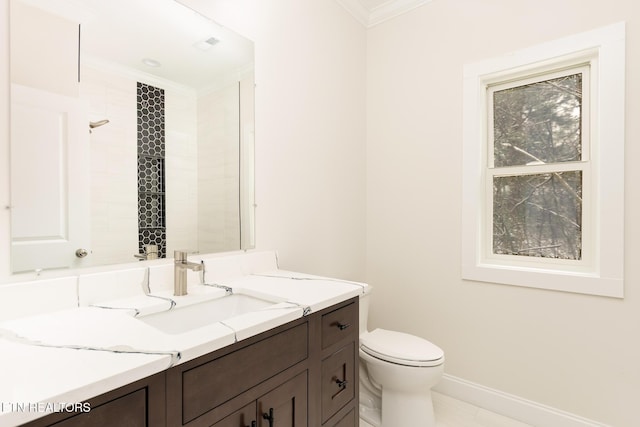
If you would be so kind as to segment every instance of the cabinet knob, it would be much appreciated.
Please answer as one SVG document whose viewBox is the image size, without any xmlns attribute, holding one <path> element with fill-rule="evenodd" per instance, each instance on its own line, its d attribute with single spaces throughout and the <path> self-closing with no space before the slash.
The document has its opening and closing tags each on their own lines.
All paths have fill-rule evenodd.
<svg viewBox="0 0 640 427">
<path fill-rule="evenodd" d="M 248 427 L 257 427 L 257 425 L 256 421 L 252 421 L 250 426 L 245 426 Z"/>
<path fill-rule="evenodd" d="M 340 329 L 338 330 L 344 330 L 350 327 L 352 325 L 350 324 L 345 324 L 338 322 L 336 322 L 336 326 Z"/>
</svg>

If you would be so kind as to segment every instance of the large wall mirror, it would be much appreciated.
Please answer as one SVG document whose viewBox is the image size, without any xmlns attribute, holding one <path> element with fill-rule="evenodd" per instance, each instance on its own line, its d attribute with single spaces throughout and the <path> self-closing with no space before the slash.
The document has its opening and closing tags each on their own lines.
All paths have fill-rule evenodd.
<svg viewBox="0 0 640 427">
<path fill-rule="evenodd" d="M 253 178 L 254 112 L 253 43 L 173 0 L 10 0 L 11 156 L 11 267 L 13 273 L 98 266 L 173 256 L 173 249 L 207 253 L 253 248 L 254 234 L 254 201 Z"/>
</svg>

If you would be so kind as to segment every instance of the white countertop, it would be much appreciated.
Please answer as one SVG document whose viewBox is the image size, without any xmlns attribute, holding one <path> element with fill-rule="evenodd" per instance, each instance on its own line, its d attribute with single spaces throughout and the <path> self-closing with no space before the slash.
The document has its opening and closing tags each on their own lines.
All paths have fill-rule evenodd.
<svg viewBox="0 0 640 427">
<path fill-rule="evenodd" d="M 249 312 L 179 334 L 166 333 L 138 319 L 146 315 L 169 310 L 175 310 L 225 295 L 225 290 L 213 286 L 190 285 L 188 296 L 174 297 L 167 290 L 147 295 L 143 293 L 81 307 L 9 320 L 0 323 L 0 427 L 16 426 L 47 414 L 52 406 L 29 406 L 44 402 L 56 404 L 80 402 L 234 343 L 301 317 L 362 294 L 366 288 L 365 284 L 302 274 L 281 270 L 276 270 L 258 274 L 241 275 L 218 284 L 233 288 L 233 294 L 246 295 L 267 300 L 273 303 L 267 307 Z M 169 299 L 175 302 L 173 309 Z"/>
</svg>

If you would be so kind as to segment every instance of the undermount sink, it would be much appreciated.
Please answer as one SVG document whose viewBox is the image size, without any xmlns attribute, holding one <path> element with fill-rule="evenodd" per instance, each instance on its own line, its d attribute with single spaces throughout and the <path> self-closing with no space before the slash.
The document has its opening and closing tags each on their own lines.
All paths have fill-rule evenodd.
<svg viewBox="0 0 640 427">
<path fill-rule="evenodd" d="M 169 334 L 179 334 L 231 318 L 246 313 L 258 310 L 277 303 L 270 301 L 241 294 L 232 294 L 212 300 L 181 307 L 180 306 L 164 312 L 155 313 L 137 318 L 141 321 L 157 329 Z"/>
</svg>

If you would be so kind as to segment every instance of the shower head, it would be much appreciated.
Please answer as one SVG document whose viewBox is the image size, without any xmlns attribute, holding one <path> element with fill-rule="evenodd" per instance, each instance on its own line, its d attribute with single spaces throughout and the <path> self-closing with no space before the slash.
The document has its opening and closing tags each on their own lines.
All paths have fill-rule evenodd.
<svg viewBox="0 0 640 427">
<path fill-rule="evenodd" d="M 109 123 L 109 121 L 108 119 L 104 119 L 104 120 L 95 121 L 90 121 L 89 125 L 90 129 L 93 129 L 104 125 L 108 123 Z"/>
</svg>

